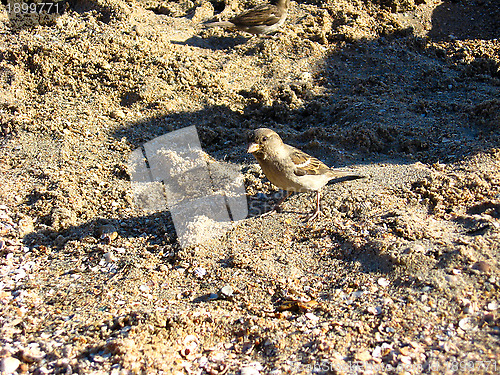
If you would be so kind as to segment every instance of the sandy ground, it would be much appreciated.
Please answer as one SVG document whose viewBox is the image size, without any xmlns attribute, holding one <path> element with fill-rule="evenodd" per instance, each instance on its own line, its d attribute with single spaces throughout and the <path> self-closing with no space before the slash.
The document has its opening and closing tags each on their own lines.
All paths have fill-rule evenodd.
<svg viewBox="0 0 500 375">
<path fill-rule="evenodd" d="M 3 12 L 0 21 L 0 372 L 43 374 L 186 374 L 435 373 L 498 373 L 500 369 L 499 325 L 500 199 L 500 7 L 497 1 L 383 0 L 293 1 L 289 18 L 281 31 L 265 39 L 230 30 L 201 28 L 200 23 L 215 16 L 226 18 L 259 2 L 255 1 L 195 1 L 87 0 L 69 1 L 63 15 L 22 15 Z M 195 124 L 204 151 L 213 162 L 222 162 L 243 174 L 250 217 L 234 222 L 224 234 L 191 246 L 180 247 L 169 211 L 146 212 L 135 205 L 128 162 L 132 151 L 164 134 Z M 302 220 L 313 207 L 312 194 L 296 194 L 287 200 L 281 212 L 262 217 L 259 213 L 277 199 L 278 191 L 265 178 L 246 148 L 246 131 L 263 126 L 275 129 L 286 141 L 336 167 L 351 167 L 367 178 L 328 185 L 323 191 L 321 219 L 309 225 Z"/>
</svg>

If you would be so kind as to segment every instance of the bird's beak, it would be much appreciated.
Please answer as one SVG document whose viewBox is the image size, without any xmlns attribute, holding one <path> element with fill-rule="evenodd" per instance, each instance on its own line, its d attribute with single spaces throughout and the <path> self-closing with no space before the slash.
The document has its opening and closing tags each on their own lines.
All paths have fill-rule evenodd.
<svg viewBox="0 0 500 375">
<path fill-rule="evenodd" d="M 260 150 L 260 146 L 259 145 L 255 143 L 251 143 L 248 148 L 247 152 L 249 153 L 253 153 L 259 150 Z"/>
</svg>

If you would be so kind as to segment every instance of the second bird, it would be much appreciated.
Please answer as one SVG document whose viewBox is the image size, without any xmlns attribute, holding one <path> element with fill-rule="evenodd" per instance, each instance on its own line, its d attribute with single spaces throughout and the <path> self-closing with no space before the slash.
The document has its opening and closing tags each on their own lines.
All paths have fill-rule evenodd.
<svg viewBox="0 0 500 375">
<path fill-rule="evenodd" d="M 290 4 L 290 0 L 277 0 L 272 4 L 262 4 L 243 12 L 227 21 L 223 21 L 209 22 L 204 24 L 205 27 L 224 27 L 233 28 L 253 34 L 258 35 L 271 33 L 279 29 L 285 22 Z"/>
</svg>

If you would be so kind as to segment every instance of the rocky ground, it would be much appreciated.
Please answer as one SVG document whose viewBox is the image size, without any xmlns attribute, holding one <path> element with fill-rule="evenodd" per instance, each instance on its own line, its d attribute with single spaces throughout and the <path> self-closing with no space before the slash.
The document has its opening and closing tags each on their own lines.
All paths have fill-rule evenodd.
<svg viewBox="0 0 500 375">
<path fill-rule="evenodd" d="M 435 373 L 499 373 L 500 296 L 500 6 L 496 0 L 453 1 L 429 0 L 328 0 L 292 1 L 290 16 L 281 31 L 265 39 L 230 30 L 201 28 L 200 24 L 216 15 L 224 19 L 259 2 L 251 1 L 68 0 L 62 15 L 6 13 L 0 15 L 0 370 L 6 373 L 62 374 L 186 374 Z M 202 146 L 212 160 L 229 163 L 243 175 L 251 209 L 248 219 L 235 222 L 224 235 L 181 249 L 168 211 L 144 212 L 134 204 L 128 161 L 132 151 L 161 135 L 195 124 Z M 334 166 L 352 168 L 367 178 L 328 185 L 323 191 L 321 219 L 309 225 L 302 220 L 313 207 L 312 194 L 296 194 L 286 201 L 282 212 L 260 217 L 259 210 L 277 199 L 277 189 L 268 182 L 246 150 L 246 131 L 263 126 L 275 129 L 285 140 Z"/>
</svg>

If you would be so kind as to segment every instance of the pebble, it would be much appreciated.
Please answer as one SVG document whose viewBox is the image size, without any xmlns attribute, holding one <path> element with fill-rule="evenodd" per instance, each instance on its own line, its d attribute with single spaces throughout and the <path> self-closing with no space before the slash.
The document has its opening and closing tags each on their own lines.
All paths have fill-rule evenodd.
<svg viewBox="0 0 500 375">
<path fill-rule="evenodd" d="M 456 284 L 458 280 L 458 278 L 456 276 L 452 275 L 446 275 L 445 278 L 445 280 L 451 284 Z"/>
<path fill-rule="evenodd" d="M 166 273 L 164 272 L 168 272 L 169 269 L 167 265 L 163 264 L 161 264 L 160 263 L 159 268 L 160 271 Z"/>
<path fill-rule="evenodd" d="M 194 269 L 194 272 L 195 276 L 201 279 L 207 274 L 207 270 L 202 267 L 198 267 Z"/>
<path fill-rule="evenodd" d="M 355 360 L 362 361 L 367 361 L 373 358 L 372 357 L 372 356 L 368 350 L 363 350 L 365 351 L 359 351 L 354 355 Z"/>
<path fill-rule="evenodd" d="M 19 236 L 22 237 L 34 231 L 34 224 L 33 220 L 29 217 L 24 217 L 19 221 L 18 226 Z"/>
<path fill-rule="evenodd" d="M 487 262 L 483 261 L 478 261 L 471 267 L 474 269 L 478 270 L 482 272 L 489 272 L 491 269 L 491 267 Z"/>
<path fill-rule="evenodd" d="M 0 222 L 0 235 L 7 235 L 13 228 L 10 224 Z"/>
<path fill-rule="evenodd" d="M 382 357 L 382 348 L 380 346 L 376 346 L 373 351 L 372 350 L 371 356 L 375 358 L 379 358 Z"/>
<path fill-rule="evenodd" d="M 401 356 L 399 357 L 401 358 L 399 358 L 401 362 L 407 365 L 410 365 L 411 363 L 411 357 L 403 355 Z"/>
<path fill-rule="evenodd" d="M 233 297 L 233 293 L 234 293 L 233 289 L 230 285 L 226 285 L 219 290 L 218 297 L 221 299 L 228 299 Z"/>
<path fill-rule="evenodd" d="M 0 362 L 0 373 L 7 375 L 9 374 L 13 374 L 18 368 L 21 362 L 17 359 L 12 357 L 4 357 Z"/>
<path fill-rule="evenodd" d="M 126 116 L 124 112 L 120 109 L 117 109 L 112 112 L 111 112 L 110 116 L 115 119 L 124 119 Z"/>
<path fill-rule="evenodd" d="M 240 369 L 240 374 L 243 375 L 259 375 L 260 373 L 256 368 L 249 366 L 248 366 Z"/>
<path fill-rule="evenodd" d="M 113 254 L 112 252 L 107 252 L 104 254 L 104 258 L 107 263 L 111 263 L 115 261 L 116 259 Z"/>
<path fill-rule="evenodd" d="M 424 246 L 417 244 L 415 244 L 411 247 L 414 252 L 419 253 L 425 253 L 425 249 Z"/>
<path fill-rule="evenodd" d="M 497 301 L 493 301 L 489 303 L 488 302 L 487 309 L 490 311 L 494 311 L 498 309 L 499 307 L 499 305 Z"/>
<path fill-rule="evenodd" d="M 472 325 L 470 319 L 468 318 L 464 318 L 460 320 L 458 324 L 461 329 L 465 331 L 472 329 Z"/>
<path fill-rule="evenodd" d="M 319 317 L 312 313 L 306 313 L 305 316 L 310 320 L 314 322 L 317 322 L 319 319 Z"/>
<path fill-rule="evenodd" d="M 387 287 L 390 283 L 389 280 L 388 280 L 384 278 L 379 278 L 377 281 L 378 284 L 383 287 Z"/>
<path fill-rule="evenodd" d="M 99 236 L 99 239 L 104 240 L 109 244 L 110 243 L 119 236 L 118 235 L 116 228 L 111 224 L 105 224 L 100 226 L 99 226 L 97 231 Z"/>
<path fill-rule="evenodd" d="M 373 315 L 378 315 L 382 313 L 382 308 L 378 306 L 377 307 L 371 306 L 370 305 L 367 309 L 367 312 Z"/>
<path fill-rule="evenodd" d="M 263 369 L 262 365 L 260 363 L 256 362 L 243 366 L 240 370 L 240 375 L 259 375 L 261 370 Z"/>
</svg>

